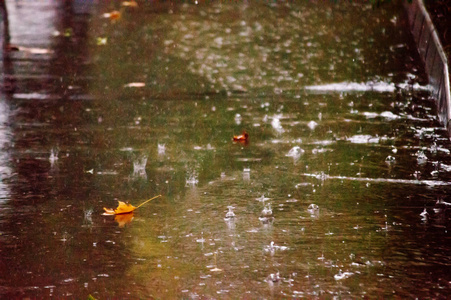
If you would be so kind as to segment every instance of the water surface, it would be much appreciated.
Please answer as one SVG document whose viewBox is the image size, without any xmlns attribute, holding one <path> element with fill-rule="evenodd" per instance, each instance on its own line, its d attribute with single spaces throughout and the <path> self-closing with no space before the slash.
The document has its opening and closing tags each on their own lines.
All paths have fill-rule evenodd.
<svg viewBox="0 0 451 300">
<path fill-rule="evenodd" d="M 444 128 L 436 119 L 434 101 L 428 92 L 424 73 L 400 8 L 391 4 L 378 7 L 359 4 L 259 3 L 139 3 L 139 8 L 120 8 L 119 4 L 64 5 L 46 1 L 33 10 L 19 2 L 8 1 L 11 40 L 21 51 L 3 52 L 3 85 L 14 84 L 14 91 L 1 93 L 0 158 L 0 294 L 5 297 L 146 298 L 296 298 L 421 297 L 444 298 L 450 291 L 449 259 L 450 147 Z M 103 216 L 103 207 L 115 207 L 118 200 L 137 204 L 158 194 L 164 196 L 138 209 L 133 215 Z M 45 27 L 35 33 L 17 25 L 42 9 Z M 245 130 L 250 135 L 247 143 L 232 142 L 232 138 Z M 121 9 L 121 19 L 111 21 L 102 14 Z M 40 37 L 30 42 L 28 34 Z"/>
</svg>

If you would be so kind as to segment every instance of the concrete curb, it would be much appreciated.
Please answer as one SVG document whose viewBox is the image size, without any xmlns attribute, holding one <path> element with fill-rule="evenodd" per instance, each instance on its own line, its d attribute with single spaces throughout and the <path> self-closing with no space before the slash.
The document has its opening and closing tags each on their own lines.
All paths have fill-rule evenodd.
<svg viewBox="0 0 451 300">
<path fill-rule="evenodd" d="M 439 120 L 447 129 L 449 137 L 451 137 L 451 108 L 450 85 L 449 72 L 447 59 L 435 28 L 427 11 L 422 0 L 413 0 L 412 3 L 404 2 L 409 21 L 410 28 L 418 48 L 419 53 L 425 64 L 426 72 L 429 77 L 430 85 L 432 89 L 432 95 L 436 100 Z"/>
</svg>

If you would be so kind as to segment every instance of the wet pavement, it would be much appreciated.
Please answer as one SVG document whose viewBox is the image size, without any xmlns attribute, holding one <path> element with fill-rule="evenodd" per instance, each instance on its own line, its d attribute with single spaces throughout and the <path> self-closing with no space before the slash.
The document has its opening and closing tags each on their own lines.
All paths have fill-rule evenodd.
<svg viewBox="0 0 451 300">
<path fill-rule="evenodd" d="M 392 3 L 378 8 L 365 4 L 256 3 L 137 2 L 122 2 L 50 1 L 7 1 L 11 45 L 2 51 L 0 114 L 0 296 L 7 298 L 121 298 L 208 299 L 363 298 L 444 298 L 451 291 L 449 270 L 450 185 L 451 167 L 449 138 L 435 116 L 436 107 L 427 89 L 425 76 L 400 8 Z M 129 214 L 105 217 L 103 207 L 115 208 L 120 200 L 136 205 L 158 194 L 163 195 Z M 232 141 L 245 130 L 250 138 L 246 141 Z"/>
</svg>

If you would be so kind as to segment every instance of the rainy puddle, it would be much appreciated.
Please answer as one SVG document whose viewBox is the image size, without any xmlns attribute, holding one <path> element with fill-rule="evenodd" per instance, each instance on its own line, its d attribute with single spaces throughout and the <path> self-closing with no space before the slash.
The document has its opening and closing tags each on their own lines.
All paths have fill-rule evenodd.
<svg viewBox="0 0 451 300">
<path fill-rule="evenodd" d="M 44 0 L 32 8 L 7 0 L 12 43 L 20 47 L 18 51 L 3 52 L 3 86 L 14 84 L 15 90 L 1 93 L 0 160 L 0 294 L 4 297 L 57 298 L 64 297 L 105 299 L 110 298 L 214 299 L 319 298 L 413 298 L 444 297 L 451 291 L 449 270 L 450 182 L 451 172 L 450 145 L 444 129 L 437 121 L 434 103 L 425 84 L 425 77 L 400 8 L 392 4 L 375 7 L 357 4 L 263 3 L 136 3 L 86 5 L 70 0 L 65 8 Z M 103 208 L 115 208 L 120 200 L 136 206 L 159 194 L 160 196 L 131 213 L 105 216 Z M 31 34 L 37 39 L 27 40 L 27 17 L 38 10 L 45 28 Z M 49 51 L 25 51 L 31 48 Z"/>
</svg>

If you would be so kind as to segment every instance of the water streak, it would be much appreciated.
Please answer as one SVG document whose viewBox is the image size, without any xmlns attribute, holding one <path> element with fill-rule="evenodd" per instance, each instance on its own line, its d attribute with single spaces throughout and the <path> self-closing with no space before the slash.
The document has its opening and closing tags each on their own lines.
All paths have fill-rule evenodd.
<svg viewBox="0 0 451 300">
<path fill-rule="evenodd" d="M 431 187 L 438 186 L 451 186 L 451 182 L 442 181 L 438 180 L 412 180 L 406 179 L 384 178 L 380 178 L 360 177 L 338 176 L 333 176 L 322 173 L 320 174 L 302 173 L 301 176 L 316 178 L 322 180 L 329 180 L 327 179 L 338 180 L 360 181 L 364 182 L 383 183 L 409 184 L 414 185 L 426 185 Z"/>
</svg>

